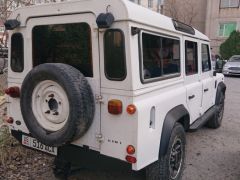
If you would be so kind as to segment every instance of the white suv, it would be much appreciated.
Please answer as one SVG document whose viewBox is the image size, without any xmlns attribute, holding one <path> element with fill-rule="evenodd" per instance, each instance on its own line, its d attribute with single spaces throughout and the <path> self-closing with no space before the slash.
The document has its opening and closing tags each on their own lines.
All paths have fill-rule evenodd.
<svg viewBox="0 0 240 180">
<path fill-rule="evenodd" d="M 5 25 L 10 32 L 10 49 L 8 79 L 9 87 L 5 92 L 9 95 L 8 102 L 9 126 L 13 135 L 26 146 L 57 155 L 57 168 L 61 160 L 70 164 L 82 162 L 83 153 L 95 153 L 96 162 L 101 155 L 118 159 L 131 165 L 132 170 L 140 170 L 146 167 L 146 175 L 148 180 L 159 179 L 180 179 L 182 174 L 185 152 L 185 131 L 195 130 L 205 124 L 212 128 L 218 128 L 221 124 L 224 108 L 224 100 L 226 87 L 223 82 L 223 75 L 214 73 L 211 67 L 211 56 L 208 38 L 194 28 L 139 6 L 127 0 L 102 0 L 100 4 L 99 0 L 81 0 L 45 5 L 41 5 L 21 8 L 15 11 Z"/>
</svg>

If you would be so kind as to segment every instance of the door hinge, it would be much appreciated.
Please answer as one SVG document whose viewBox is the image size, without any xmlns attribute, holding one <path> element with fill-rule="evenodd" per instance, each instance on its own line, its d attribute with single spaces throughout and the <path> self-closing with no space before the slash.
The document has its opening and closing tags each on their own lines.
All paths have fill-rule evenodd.
<svg viewBox="0 0 240 180">
<path fill-rule="evenodd" d="M 102 104 L 101 103 L 103 104 L 104 103 L 103 98 L 101 95 L 95 95 L 96 103 Z"/>
<path fill-rule="evenodd" d="M 96 134 L 96 136 L 95 136 L 98 142 L 101 143 L 104 141 L 103 135 L 101 134 Z"/>
</svg>

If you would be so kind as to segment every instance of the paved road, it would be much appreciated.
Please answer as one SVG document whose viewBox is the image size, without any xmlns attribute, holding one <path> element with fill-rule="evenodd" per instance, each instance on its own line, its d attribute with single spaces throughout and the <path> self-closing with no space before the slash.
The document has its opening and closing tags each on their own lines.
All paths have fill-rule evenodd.
<svg viewBox="0 0 240 180">
<path fill-rule="evenodd" d="M 185 168 L 183 178 L 183 180 L 240 180 L 240 108 L 240 78 L 229 77 L 224 81 L 226 81 L 227 89 L 225 111 L 222 128 L 215 130 L 204 128 L 201 129 L 196 132 L 187 134 L 187 152 Z M 69 179 L 90 180 L 124 180 L 144 180 L 144 172 L 135 173 L 122 171 L 120 172 L 105 172 L 89 170 L 83 170 L 76 175 Z"/>
</svg>

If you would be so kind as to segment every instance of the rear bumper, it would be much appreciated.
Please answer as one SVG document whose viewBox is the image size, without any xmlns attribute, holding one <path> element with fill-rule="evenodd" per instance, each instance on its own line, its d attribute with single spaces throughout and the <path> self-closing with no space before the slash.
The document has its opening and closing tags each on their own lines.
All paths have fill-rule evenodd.
<svg viewBox="0 0 240 180">
<path fill-rule="evenodd" d="M 110 170 L 108 169 L 114 170 L 118 170 L 123 169 L 130 170 L 132 169 L 132 165 L 126 162 L 113 158 L 105 156 L 96 151 L 91 150 L 86 146 L 81 147 L 74 145 L 71 144 L 59 147 L 58 146 L 58 151 L 57 156 L 54 157 L 59 161 L 62 161 L 70 163 L 73 168 L 88 168 L 100 170 Z M 32 136 L 28 134 L 26 134 L 20 131 L 11 130 L 11 132 L 12 136 L 16 138 L 21 144 L 22 142 L 22 135 Z M 29 147 L 23 146 L 27 148 Z M 51 156 L 53 155 L 47 154 Z"/>
</svg>

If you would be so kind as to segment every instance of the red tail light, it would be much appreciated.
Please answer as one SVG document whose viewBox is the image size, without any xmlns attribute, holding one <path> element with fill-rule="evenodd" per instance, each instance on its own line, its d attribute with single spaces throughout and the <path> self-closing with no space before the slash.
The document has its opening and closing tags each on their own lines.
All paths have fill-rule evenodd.
<svg viewBox="0 0 240 180">
<path fill-rule="evenodd" d="M 110 100 L 108 103 L 108 112 L 111 114 L 117 115 L 122 113 L 122 102 L 119 100 Z"/>
<path fill-rule="evenodd" d="M 11 97 L 15 98 L 20 97 L 20 88 L 15 86 L 16 87 L 10 87 L 6 89 L 5 88 L 5 93 Z"/>
<path fill-rule="evenodd" d="M 135 153 L 135 149 L 134 146 L 130 145 L 127 147 L 127 153 L 131 155 L 133 155 Z"/>
<path fill-rule="evenodd" d="M 137 160 L 135 157 L 130 156 L 126 156 L 127 163 L 128 162 L 132 164 L 134 164 L 138 161 Z"/>
<path fill-rule="evenodd" d="M 6 122 L 10 124 L 13 124 L 14 120 L 12 117 L 10 117 L 6 119 Z"/>
<path fill-rule="evenodd" d="M 136 106 L 132 104 L 130 105 L 128 105 L 127 109 L 126 109 L 128 114 L 133 115 L 136 111 Z"/>
</svg>

